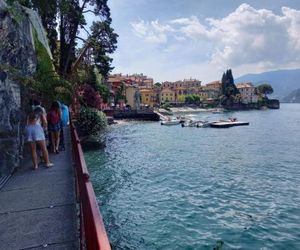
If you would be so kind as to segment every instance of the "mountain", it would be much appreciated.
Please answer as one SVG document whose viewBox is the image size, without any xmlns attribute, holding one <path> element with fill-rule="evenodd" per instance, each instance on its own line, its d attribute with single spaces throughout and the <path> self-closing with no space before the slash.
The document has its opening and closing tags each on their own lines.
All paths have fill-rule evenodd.
<svg viewBox="0 0 300 250">
<path fill-rule="evenodd" d="M 235 79 L 235 83 L 244 82 L 251 82 L 256 86 L 262 83 L 268 83 L 273 86 L 274 92 L 271 97 L 273 98 L 277 98 L 281 100 L 288 95 L 293 91 L 300 88 L 300 69 L 295 69 L 293 70 L 281 70 L 266 72 L 258 74 L 248 74 Z"/>
<path fill-rule="evenodd" d="M 300 88 L 298 89 L 297 89 L 293 91 L 288 95 L 282 99 L 282 102 L 293 103 L 300 103 Z"/>
</svg>

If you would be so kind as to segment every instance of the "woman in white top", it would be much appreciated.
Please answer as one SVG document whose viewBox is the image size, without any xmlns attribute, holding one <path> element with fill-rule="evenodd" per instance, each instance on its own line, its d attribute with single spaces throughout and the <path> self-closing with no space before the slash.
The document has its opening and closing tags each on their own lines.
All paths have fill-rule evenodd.
<svg viewBox="0 0 300 250">
<path fill-rule="evenodd" d="M 46 119 L 43 114 L 41 115 L 39 111 L 40 110 L 34 110 L 36 111 L 30 113 L 27 120 L 27 125 L 25 129 L 26 135 L 26 140 L 30 143 L 31 153 L 33 164 L 33 168 L 36 169 L 38 168 L 36 145 L 37 145 L 41 148 L 42 152 L 43 159 L 46 165 L 46 167 L 50 167 L 54 165 L 49 161 L 49 156 L 45 140 L 45 135 L 42 127 L 46 126 L 47 128 L 47 124 Z"/>
</svg>

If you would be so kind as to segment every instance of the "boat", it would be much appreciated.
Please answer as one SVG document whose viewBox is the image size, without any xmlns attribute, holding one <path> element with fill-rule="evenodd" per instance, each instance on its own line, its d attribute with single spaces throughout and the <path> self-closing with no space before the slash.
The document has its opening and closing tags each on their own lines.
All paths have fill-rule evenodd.
<svg viewBox="0 0 300 250">
<path fill-rule="evenodd" d="M 173 125 L 177 125 L 181 123 L 180 119 L 169 119 L 171 120 L 167 120 L 161 121 L 161 125 L 170 125 L 168 126 Z"/>
<path fill-rule="evenodd" d="M 222 120 L 214 122 L 212 122 L 210 123 L 210 127 L 215 128 L 227 128 L 235 126 L 245 126 L 249 125 L 249 122 L 241 121 L 239 121 L 235 118 L 230 118 L 227 120 Z"/>
<path fill-rule="evenodd" d="M 200 121 L 202 120 L 198 121 L 191 120 L 182 124 L 182 127 L 196 127 L 200 128 L 201 126 L 201 128 L 205 127 L 209 127 L 210 123 L 207 121 Z"/>
<path fill-rule="evenodd" d="M 199 128 L 203 128 L 210 127 L 210 125 L 211 123 L 207 121 L 201 121 L 197 123 L 196 127 Z"/>
</svg>

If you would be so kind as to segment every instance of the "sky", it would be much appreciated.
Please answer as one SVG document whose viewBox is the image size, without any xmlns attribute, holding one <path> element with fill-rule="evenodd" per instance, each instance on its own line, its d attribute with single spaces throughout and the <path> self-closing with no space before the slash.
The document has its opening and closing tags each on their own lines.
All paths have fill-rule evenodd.
<svg viewBox="0 0 300 250">
<path fill-rule="evenodd" d="M 248 73 L 257 73 L 281 69 L 291 69 L 300 68 L 300 0 L 250 0 L 246 1 L 234 0 L 123 0 L 109 0 L 108 3 L 111 10 L 112 26 L 118 35 L 118 47 L 113 56 L 113 73 L 120 73 L 127 74 L 142 73 L 153 78 L 155 82 L 172 81 L 194 78 L 198 79 L 205 83 L 216 80 L 220 80 L 223 72 L 231 68 L 235 78 Z"/>
</svg>

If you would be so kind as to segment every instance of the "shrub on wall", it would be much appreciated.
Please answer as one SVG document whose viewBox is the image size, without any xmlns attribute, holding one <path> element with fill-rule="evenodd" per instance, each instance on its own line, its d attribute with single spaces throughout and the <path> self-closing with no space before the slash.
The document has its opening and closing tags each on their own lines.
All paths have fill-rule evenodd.
<svg viewBox="0 0 300 250">
<path fill-rule="evenodd" d="M 80 101 L 83 106 L 89 107 L 93 108 L 100 109 L 101 107 L 102 100 L 100 95 L 96 90 L 95 92 L 94 88 L 87 84 L 84 85 L 79 88 L 79 92 L 81 97 Z"/>
<path fill-rule="evenodd" d="M 106 117 L 104 113 L 95 108 L 87 107 L 83 107 L 83 105 L 80 109 L 77 119 L 78 125 L 78 127 L 80 131 L 83 135 L 97 135 L 97 134 L 105 129 L 107 125 L 107 121 Z"/>
</svg>

